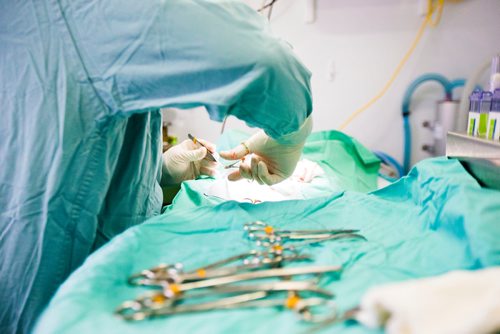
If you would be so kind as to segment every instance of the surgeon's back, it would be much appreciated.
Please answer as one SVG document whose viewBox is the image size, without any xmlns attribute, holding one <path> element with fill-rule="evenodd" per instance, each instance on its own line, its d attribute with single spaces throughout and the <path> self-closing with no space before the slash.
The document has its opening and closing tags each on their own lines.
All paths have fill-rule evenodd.
<svg viewBox="0 0 500 334">
<path fill-rule="evenodd" d="M 232 1 L 161 0 L 137 1 L 73 1 L 61 0 L 15 1 L 1 0 L 0 23 L 0 140 L 0 281 L 0 333 L 29 333 L 37 317 L 61 283 L 93 250 L 127 228 L 140 223 L 161 211 L 162 194 L 159 182 L 161 175 L 161 120 L 159 108 L 165 106 L 187 107 L 204 106 L 213 120 L 221 120 L 230 114 L 264 130 L 271 135 L 279 136 L 296 130 L 311 111 L 309 73 L 292 55 L 288 47 L 268 34 L 264 20 L 244 4 Z"/>
</svg>

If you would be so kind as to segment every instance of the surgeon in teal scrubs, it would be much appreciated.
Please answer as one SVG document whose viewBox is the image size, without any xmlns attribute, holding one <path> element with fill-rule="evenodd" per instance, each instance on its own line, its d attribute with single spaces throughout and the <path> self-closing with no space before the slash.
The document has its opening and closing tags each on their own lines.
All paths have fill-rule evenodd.
<svg viewBox="0 0 500 334">
<path fill-rule="evenodd" d="M 289 45 L 273 37 L 263 19 L 243 2 L 204 0 L 109 0 L 105 1 L 67 0 L 14 1 L 0 0 L 0 249 L 0 333 L 28 333 L 39 314 L 63 280 L 86 259 L 92 250 L 124 230 L 160 213 L 162 198 L 161 184 L 170 185 L 200 174 L 204 153 L 199 146 L 179 147 L 162 157 L 160 107 L 168 106 L 182 108 L 205 106 L 212 120 L 221 121 L 228 115 L 232 115 L 261 130 L 244 143 L 223 155 L 229 159 L 238 159 L 250 153 L 255 153 L 230 179 L 245 177 L 267 184 L 276 183 L 290 175 L 298 159 L 305 138 L 310 131 L 311 101 L 308 72 L 293 55 Z M 200 163 L 197 171 L 188 170 L 192 164 L 185 161 L 186 156 Z"/>
</svg>

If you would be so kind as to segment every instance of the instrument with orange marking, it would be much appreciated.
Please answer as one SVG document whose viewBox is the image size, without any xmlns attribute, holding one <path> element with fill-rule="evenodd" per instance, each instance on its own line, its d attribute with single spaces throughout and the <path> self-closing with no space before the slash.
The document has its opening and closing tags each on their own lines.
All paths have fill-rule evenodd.
<svg viewBox="0 0 500 334">
<path fill-rule="evenodd" d="M 136 274 L 131 275 L 128 280 L 129 285 L 142 286 L 150 286 L 163 287 L 175 283 L 189 282 L 235 274 L 237 273 L 275 267 L 287 262 L 296 261 L 306 261 L 310 260 L 310 256 L 292 251 L 287 251 L 284 253 L 282 249 L 278 251 L 271 249 L 267 251 L 252 251 L 223 259 L 197 269 L 187 272 L 183 272 L 183 265 L 179 263 L 174 265 L 162 264 L 152 268 L 144 270 Z M 239 261 L 243 264 L 224 267 L 224 266 Z"/>
<path fill-rule="evenodd" d="M 305 312 L 309 307 L 324 304 L 334 297 L 332 293 L 316 286 L 316 281 L 304 280 L 297 281 L 287 280 L 241 285 L 232 285 L 230 284 L 253 280 L 275 278 L 287 278 L 305 275 L 319 275 L 327 273 L 337 273 L 342 269 L 337 266 L 312 266 L 307 267 L 281 268 L 257 271 L 196 282 L 180 284 L 170 284 L 169 290 L 146 295 L 132 301 L 127 301 L 118 307 L 114 313 L 126 320 L 141 320 L 153 317 L 218 309 L 279 306 L 294 310 L 301 314 Z M 212 301 L 195 304 L 191 301 L 200 298 L 204 300 L 210 297 L 220 297 Z M 320 296 L 315 298 L 302 298 L 298 297 L 299 292 Z M 269 298 L 281 293 L 288 293 L 288 298 Z M 205 289 L 198 293 L 185 294 L 188 290 Z"/>
<path fill-rule="evenodd" d="M 305 230 L 281 230 L 276 228 L 261 221 L 256 221 L 244 224 L 244 229 L 247 233 L 247 237 L 251 240 L 256 240 L 258 246 L 272 249 L 273 246 L 278 244 L 281 245 L 285 242 L 290 241 L 295 241 L 306 240 L 300 243 L 296 243 L 294 247 L 286 247 L 283 249 L 296 249 L 300 246 L 304 246 L 331 240 L 350 238 L 367 240 L 366 238 L 356 232 L 360 231 L 356 229 L 341 229 Z"/>
<path fill-rule="evenodd" d="M 192 143 L 198 144 L 203 147 L 207 150 L 207 153 L 205 157 L 209 160 L 215 162 L 219 162 L 214 155 L 215 153 L 216 152 L 212 152 L 206 145 L 201 142 L 195 137 L 190 134 L 188 134 L 188 138 L 194 142 Z"/>
<path fill-rule="evenodd" d="M 239 160 L 228 165 L 224 165 L 220 160 L 220 158 L 217 152 L 212 151 L 196 137 L 190 134 L 188 134 L 188 138 L 194 142 L 192 143 L 198 144 L 203 147 L 207 149 L 207 153 L 205 157 L 210 161 L 216 162 L 222 165 L 225 169 L 234 168 L 238 168 L 240 167 L 236 165 L 242 161 Z"/>
<path fill-rule="evenodd" d="M 360 231 L 357 229 L 333 229 L 311 230 L 285 230 L 277 229 L 272 226 L 265 223 L 261 221 L 257 221 L 253 222 L 244 224 L 244 229 L 248 235 L 252 239 L 259 239 L 259 237 L 272 236 L 270 235 L 283 237 L 291 239 L 302 239 L 319 238 L 326 237 L 332 235 L 348 233 L 356 233 Z"/>
<path fill-rule="evenodd" d="M 224 309 L 267 307 L 276 307 L 293 310 L 305 321 L 322 323 L 334 321 L 338 318 L 332 298 L 333 294 L 317 286 L 321 275 L 341 272 L 342 267 L 336 266 L 282 267 L 284 263 L 293 261 L 310 260 L 310 256 L 298 254 L 297 248 L 330 240 L 346 238 L 365 238 L 355 230 L 343 229 L 321 230 L 281 230 L 260 221 L 245 224 L 244 228 L 250 238 L 257 241 L 258 245 L 266 247 L 263 251 L 254 250 L 226 258 L 185 273 L 181 264 L 169 265 L 163 264 L 131 276 L 128 281 L 131 285 L 155 287 L 161 290 L 140 297 L 135 300 L 127 301 L 118 307 L 115 313 L 125 320 L 141 320 L 147 318 L 177 314 Z M 292 280 L 297 276 L 314 276 L 316 280 Z M 315 311 L 317 307 L 325 308 L 328 313 Z M 282 245 L 285 241 L 300 241 L 288 244 Z M 240 260 L 240 264 L 226 266 Z M 250 284 L 246 281 L 257 282 Z"/>
</svg>

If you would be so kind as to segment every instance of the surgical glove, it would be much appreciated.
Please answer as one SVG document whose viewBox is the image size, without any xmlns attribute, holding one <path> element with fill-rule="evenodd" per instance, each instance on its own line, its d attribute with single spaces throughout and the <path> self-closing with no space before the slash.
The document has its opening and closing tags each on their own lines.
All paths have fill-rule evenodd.
<svg viewBox="0 0 500 334">
<path fill-rule="evenodd" d="M 220 152 L 220 156 L 227 160 L 243 160 L 238 170 L 228 175 L 228 179 L 234 181 L 243 178 L 256 180 L 260 184 L 272 185 L 280 182 L 292 175 L 300 158 L 305 141 L 312 129 L 312 119 L 310 115 L 303 124 L 297 131 L 277 139 L 271 138 L 262 130 L 253 135 L 249 139 L 230 151 Z M 248 159 L 244 159 L 249 154 L 252 154 Z"/>
<path fill-rule="evenodd" d="M 183 142 L 167 150 L 163 155 L 162 179 L 161 184 L 163 186 L 169 186 L 178 184 L 185 180 L 190 180 L 194 179 L 200 175 L 214 176 L 216 173 L 216 167 L 217 163 L 206 158 L 207 152 L 206 146 L 211 152 L 215 152 L 215 146 L 207 141 L 199 140 L 205 147 L 195 143 L 190 140 L 184 140 Z"/>
</svg>

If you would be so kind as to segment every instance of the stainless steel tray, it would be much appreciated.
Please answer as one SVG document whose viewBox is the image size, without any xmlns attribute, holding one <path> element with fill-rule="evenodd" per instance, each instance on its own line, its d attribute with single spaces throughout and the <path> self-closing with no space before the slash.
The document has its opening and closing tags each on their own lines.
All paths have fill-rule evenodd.
<svg viewBox="0 0 500 334">
<path fill-rule="evenodd" d="M 446 155 L 449 157 L 458 159 L 472 176 L 476 178 L 482 186 L 495 189 L 500 190 L 500 142 L 496 141 L 488 140 L 476 137 L 472 137 L 459 133 L 450 132 L 447 134 Z"/>
</svg>

